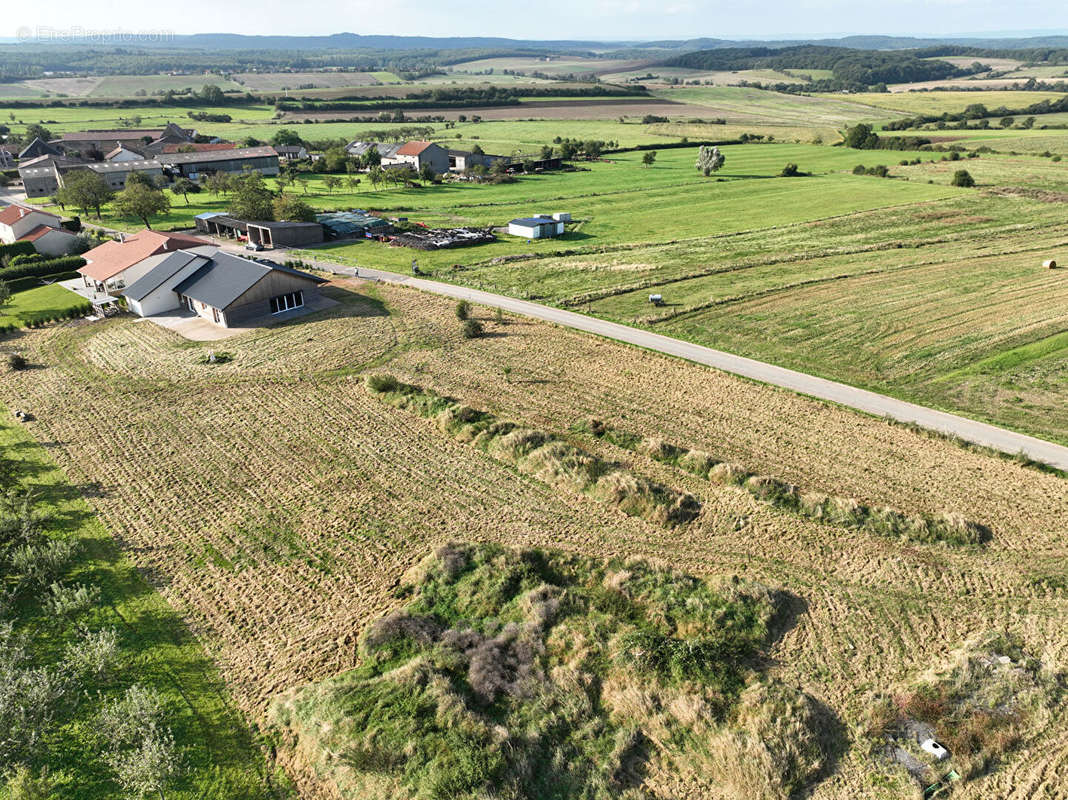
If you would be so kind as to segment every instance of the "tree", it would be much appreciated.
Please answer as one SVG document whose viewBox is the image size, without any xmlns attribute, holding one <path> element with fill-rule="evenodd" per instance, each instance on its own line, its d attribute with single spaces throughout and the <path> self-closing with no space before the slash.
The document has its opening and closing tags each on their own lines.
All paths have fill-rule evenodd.
<svg viewBox="0 0 1068 800">
<path fill-rule="evenodd" d="M 471 306 L 469 302 L 465 300 L 460 300 L 455 307 L 455 314 L 458 320 L 465 321 L 469 319 L 470 315 Z"/>
<path fill-rule="evenodd" d="M 246 148 L 251 147 L 256 147 L 261 146 L 263 142 L 252 136 L 246 136 L 241 142 L 241 146 Z"/>
<path fill-rule="evenodd" d="M 324 184 L 328 192 L 331 193 L 342 184 L 342 180 L 334 175 L 328 175 L 324 177 Z"/>
<path fill-rule="evenodd" d="M 481 337 L 484 332 L 484 326 L 477 320 L 468 318 L 464 321 L 462 327 L 462 333 L 465 339 L 472 339 Z"/>
<path fill-rule="evenodd" d="M 0 280 L 0 309 L 11 300 L 12 293 L 9 285 L 6 281 Z"/>
<path fill-rule="evenodd" d="M 375 145 L 370 145 L 362 155 L 361 159 L 361 163 L 363 167 L 370 169 L 377 167 L 381 164 L 381 154 Z"/>
<path fill-rule="evenodd" d="M 437 175 L 433 168 L 430 164 L 423 164 L 419 171 L 419 176 L 424 183 L 429 183 L 434 181 L 437 177 Z"/>
<path fill-rule="evenodd" d="M 346 184 L 351 192 L 355 192 L 357 188 L 361 183 L 361 179 L 353 175 L 349 175 L 346 179 Z"/>
<path fill-rule="evenodd" d="M 542 145 L 540 152 L 540 159 L 544 161 L 545 160 L 549 160 L 553 158 L 553 147 L 550 145 Z"/>
<path fill-rule="evenodd" d="M 288 128 L 282 128 L 273 135 L 270 141 L 271 145 L 278 146 L 301 146 L 303 142 L 299 134 L 294 129 Z"/>
<path fill-rule="evenodd" d="M 600 157 L 602 153 L 602 142 L 595 140 L 589 140 L 583 143 L 582 148 L 588 159 L 596 159 Z"/>
<path fill-rule="evenodd" d="M 962 169 L 955 172 L 951 182 L 952 186 L 969 188 L 975 186 L 975 181 L 968 171 Z"/>
<path fill-rule="evenodd" d="M 851 128 L 848 128 L 845 137 L 845 145 L 850 148 L 855 149 L 874 149 L 878 143 L 878 136 L 873 131 L 871 126 L 867 124 L 861 123 Z"/>
<path fill-rule="evenodd" d="M 316 221 L 314 209 L 307 203 L 293 195 L 283 194 L 273 200 L 274 218 L 279 221 L 312 222 Z"/>
<path fill-rule="evenodd" d="M 725 156 L 719 151 L 718 147 L 712 146 L 702 145 L 699 150 L 696 166 L 706 177 L 718 170 L 725 164 Z"/>
<path fill-rule="evenodd" d="M 799 169 L 796 164 L 791 162 L 786 164 L 780 174 L 781 177 L 794 177 L 800 175 Z"/>
<path fill-rule="evenodd" d="M 346 150 L 342 147 L 338 146 L 326 150 L 321 161 L 323 172 L 336 173 L 344 172 L 349 156 Z"/>
<path fill-rule="evenodd" d="M 218 195 L 232 191 L 234 187 L 234 182 L 230 175 L 222 172 L 216 172 L 208 175 L 202 180 L 202 184 L 213 194 Z"/>
<path fill-rule="evenodd" d="M 117 781 L 128 792 L 139 798 L 154 794 L 165 800 L 164 790 L 169 782 L 180 772 L 181 764 L 172 732 L 163 725 L 164 713 L 162 697 L 154 690 L 136 684 L 128 688 L 123 697 L 106 705 L 100 713 L 96 727 L 106 744 L 106 760 L 115 773 Z"/>
<path fill-rule="evenodd" d="M 125 186 L 128 187 L 133 184 L 141 184 L 149 188 L 158 188 L 150 177 L 144 173 L 137 171 L 133 171 L 126 177 Z"/>
<path fill-rule="evenodd" d="M 484 155 L 484 151 L 479 144 L 476 143 L 473 147 L 471 151 L 472 155 Z"/>
<path fill-rule="evenodd" d="M 373 188 L 377 189 L 378 184 L 381 183 L 384 177 L 382 168 L 377 165 L 372 165 L 368 171 L 368 176 Z"/>
<path fill-rule="evenodd" d="M 254 172 L 234 179 L 234 186 L 229 208 L 230 215 L 238 219 L 249 221 L 272 221 L 274 217 L 273 202 L 274 198 L 272 192 L 265 186 L 262 176 Z"/>
<path fill-rule="evenodd" d="M 180 177 L 174 181 L 171 187 L 172 193 L 183 196 L 186 205 L 189 205 L 188 196 L 189 193 L 196 193 L 200 188 L 192 181 L 184 177 Z"/>
<path fill-rule="evenodd" d="M 64 186 L 56 193 L 62 204 L 68 204 L 80 209 L 84 215 L 91 210 L 95 211 L 97 219 L 101 218 L 101 207 L 111 201 L 116 195 L 103 176 L 87 168 L 69 172 L 64 178 Z"/>
<path fill-rule="evenodd" d="M 656 151 L 648 151 L 643 154 L 642 161 L 643 166 L 652 166 L 655 162 L 657 155 Z"/>
<path fill-rule="evenodd" d="M 146 227 L 151 229 L 150 217 L 166 213 L 170 210 L 170 202 L 163 191 L 139 182 L 128 183 L 125 189 L 116 196 L 114 203 L 116 209 L 120 215 L 138 218 L 143 221 Z"/>
<path fill-rule="evenodd" d="M 1014 117 L 1010 116 L 1005 116 L 1000 119 L 999 124 L 1004 128 L 1008 128 L 1012 126 L 1015 121 Z"/>
</svg>

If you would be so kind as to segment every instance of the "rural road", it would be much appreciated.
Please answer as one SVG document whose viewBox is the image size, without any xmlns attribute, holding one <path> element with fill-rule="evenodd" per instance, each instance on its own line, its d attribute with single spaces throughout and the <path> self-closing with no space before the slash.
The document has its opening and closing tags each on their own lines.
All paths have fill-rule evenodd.
<svg viewBox="0 0 1068 800">
<path fill-rule="evenodd" d="M 1014 455 L 1021 453 L 1034 460 L 1068 471 L 1068 447 L 851 386 L 647 331 L 556 308 L 479 290 L 386 271 L 360 267 L 358 277 L 404 285 L 424 291 L 471 302 L 590 333 L 708 366 L 727 372 L 896 421 L 916 424 L 926 429 L 959 437 L 970 442 Z M 315 262 L 315 266 L 334 273 L 352 275 L 357 271 L 324 261 Z"/>
</svg>

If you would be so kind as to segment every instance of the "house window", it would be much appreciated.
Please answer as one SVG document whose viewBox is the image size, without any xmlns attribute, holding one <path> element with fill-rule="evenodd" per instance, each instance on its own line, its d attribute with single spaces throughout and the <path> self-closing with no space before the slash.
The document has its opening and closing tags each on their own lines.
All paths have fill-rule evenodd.
<svg viewBox="0 0 1068 800">
<path fill-rule="evenodd" d="M 302 290 L 270 298 L 270 304 L 271 314 L 277 314 L 304 306 Z"/>
</svg>

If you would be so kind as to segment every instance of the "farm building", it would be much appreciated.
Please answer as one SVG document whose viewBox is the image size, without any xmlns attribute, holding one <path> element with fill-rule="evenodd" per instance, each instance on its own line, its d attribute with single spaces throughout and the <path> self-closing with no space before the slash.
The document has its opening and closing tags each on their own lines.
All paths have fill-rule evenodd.
<svg viewBox="0 0 1068 800">
<path fill-rule="evenodd" d="M 152 256 L 151 269 L 125 291 L 128 309 L 142 317 L 185 309 L 221 327 L 231 327 L 261 324 L 293 316 L 319 299 L 319 286 L 324 280 L 310 274 L 278 265 L 264 263 L 222 252 L 216 247 L 204 247 L 174 253 Z"/>
<path fill-rule="evenodd" d="M 49 144 L 65 153 L 88 155 L 94 152 L 106 153 L 120 146 L 137 151 L 143 156 L 161 152 L 165 144 L 178 144 L 195 142 L 196 130 L 182 128 L 170 122 L 164 128 L 146 129 L 116 129 L 94 130 L 64 133 L 59 138 L 52 140 Z"/>
<path fill-rule="evenodd" d="M 309 157 L 308 151 L 302 145 L 279 145 L 274 147 L 280 159 L 288 161 L 305 159 Z"/>
<path fill-rule="evenodd" d="M 247 225 L 247 234 L 249 243 L 261 245 L 268 248 L 298 246 L 319 243 L 324 240 L 324 230 L 322 224 L 315 222 L 295 222 L 285 221 L 279 222 L 267 221 L 253 222 L 249 221 Z"/>
<path fill-rule="evenodd" d="M 19 171 L 27 197 L 37 197 L 48 196 L 56 192 L 63 184 L 64 176 L 72 171 L 80 169 L 88 169 L 104 177 L 110 187 L 116 190 L 124 189 L 127 178 L 135 171 L 151 177 L 163 175 L 163 167 L 159 161 L 148 159 L 95 162 L 85 162 L 68 158 L 52 156 L 42 156 L 20 164 Z"/>
<path fill-rule="evenodd" d="M 111 162 L 136 161 L 145 159 L 143 155 L 122 145 L 120 145 L 104 155 L 104 160 Z"/>
<path fill-rule="evenodd" d="M 523 237 L 530 239 L 549 238 L 564 234 L 564 221 L 554 219 L 548 216 L 539 215 L 533 217 L 510 220 L 508 227 L 508 234 Z"/>
<path fill-rule="evenodd" d="M 49 144 L 39 137 L 35 137 L 18 155 L 18 160 L 20 161 L 37 158 L 43 156 L 62 156 L 63 154 L 59 148 Z"/>
<path fill-rule="evenodd" d="M 188 235 L 158 232 L 146 229 L 138 233 L 127 236 L 121 241 L 109 241 L 83 254 L 87 264 L 79 269 L 85 287 L 100 292 L 120 291 L 132 284 L 149 271 L 152 265 L 145 262 L 153 255 L 204 246 L 205 242 Z"/>
<path fill-rule="evenodd" d="M 449 169 L 456 172 L 462 172 L 477 166 L 489 168 L 496 162 L 502 160 L 507 164 L 511 160 L 508 156 L 493 155 L 482 153 L 473 153 L 469 151 L 455 150 L 448 150 Z"/>
<path fill-rule="evenodd" d="M 65 255 L 73 251 L 77 243 L 76 235 L 61 227 L 59 216 L 32 207 L 14 204 L 0 210 L 0 243 L 9 244 L 19 241 L 31 242 L 38 253 L 51 256 Z"/>
<path fill-rule="evenodd" d="M 424 166 L 428 166 L 437 174 L 443 174 L 448 172 L 450 168 L 449 152 L 434 143 L 423 141 L 410 141 L 401 146 L 391 155 L 382 157 L 382 166 L 409 166 L 419 172 Z"/>
<path fill-rule="evenodd" d="M 181 176 L 194 180 L 198 180 L 205 175 L 218 172 L 236 174 L 242 174 L 250 170 L 266 176 L 279 174 L 279 158 L 273 147 L 267 146 L 255 147 L 200 152 L 166 153 L 159 155 L 159 161 L 169 168 L 175 177 Z"/>
<path fill-rule="evenodd" d="M 358 157 L 362 157 L 367 150 L 374 148 L 378 151 L 379 155 L 384 159 L 394 156 L 399 149 L 403 146 L 403 143 L 384 143 L 361 141 L 357 140 L 349 143 L 345 148 L 347 153 L 351 156 Z"/>
<path fill-rule="evenodd" d="M 16 167 L 16 154 L 9 148 L 4 146 L 0 146 L 0 169 L 10 169 Z"/>
<path fill-rule="evenodd" d="M 195 225 L 198 232 L 216 236 L 222 236 L 232 238 L 240 238 L 247 234 L 247 223 L 220 212 L 206 212 L 195 217 Z"/>
<path fill-rule="evenodd" d="M 361 238 L 389 234 L 392 230 L 392 225 L 386 220 L 357 211 L 349 212 L 329 212 L 316 215 L 316 219 L 325 229 L 326 238 L 330 240 L 341 239 Z"/>
</svg>

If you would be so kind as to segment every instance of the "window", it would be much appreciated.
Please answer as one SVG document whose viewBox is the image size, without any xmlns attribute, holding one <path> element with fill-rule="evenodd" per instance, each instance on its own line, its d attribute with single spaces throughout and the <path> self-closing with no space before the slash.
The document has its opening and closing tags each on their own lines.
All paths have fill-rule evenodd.
<svg viewBox="0 0 1068 800">
<path fill-rule="evenodd" d="M 273 315 L 304 306 L 302 290 L 270 298 L 270 308 Z"/>
</svg>

